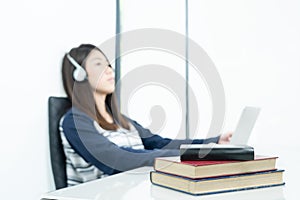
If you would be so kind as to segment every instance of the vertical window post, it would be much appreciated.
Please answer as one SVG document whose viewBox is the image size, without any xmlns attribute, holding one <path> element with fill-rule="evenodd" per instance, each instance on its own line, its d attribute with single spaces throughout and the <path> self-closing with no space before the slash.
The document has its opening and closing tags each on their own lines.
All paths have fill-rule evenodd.
<svg viewBox="0 0 300 200">
<path fill-rule="evenodd" d="M 185 65 L 186 63 L 185 69 L 186 67 L 186 82 L 185 80 L 186 86 L 186 119 L 185 117 L 186 125 L 186 137 L 188 140 L 190 136 L 189 131 L 189 61 L 189 43 L 188 26 L 188 0 L 186 0 L 185 3 L 185 22 L 186 20 L 185 27 L 185 33 L 186 37 L 185 48 L 185 54 L 186 60 Z"/>
<path fill-rule="evenodd" d="M 120 64 L 121 60 L 120 56 L 121 48 L 120 40 L 121 40 L 120 36 L 121 28 L 121 21 L 120 14 L 121 10 L 120 5 L 120 0 L 116 0 L 116 33 L 115 52 L 115 59 L 116 57 L 115 64 L 115 83 L 117 83 L 115 91 L 118 103 L 118 107 L 120 108 L 120 101 L 121 103 L 120 94 L 121 84 L 119 83 L 120 79 Z"/>
</svg>

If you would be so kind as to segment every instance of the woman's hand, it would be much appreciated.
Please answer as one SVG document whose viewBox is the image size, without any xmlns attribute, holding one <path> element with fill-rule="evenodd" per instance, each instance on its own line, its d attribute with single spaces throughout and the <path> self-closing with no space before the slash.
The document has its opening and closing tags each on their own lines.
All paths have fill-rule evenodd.
<svg viewBox="0 0 300 200">
<path fill-rule="evenodd" d="M 229 144 L 230 140 L 232 136 L 233 132 L 227 132 L 229 133 L 222 134 L 220 137 L 220 138 L 218 142 L 218 144 Z"/>
</svg>

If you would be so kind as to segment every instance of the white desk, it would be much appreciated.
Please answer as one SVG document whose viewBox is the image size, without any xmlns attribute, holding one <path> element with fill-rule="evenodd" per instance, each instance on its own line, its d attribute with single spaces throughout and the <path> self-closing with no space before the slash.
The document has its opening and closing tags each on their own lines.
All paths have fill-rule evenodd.
<svg viewBox="0 0 300 200">
<path fill-rule="evenodd" d="M 250 200 L 256 199 L 273 200 L 280 200 L 284 199 L 284 192 L 285 186 L 252 190 L 227 193 L 202 196 L 194 196 L 153 185 L 151 183 L 149 177 L 150 177 L 149 172 L 153 169 L 150 167 L 144 167 L 115 175 L 102 179 L 63 189 L 48 193 L 41 196 L 41 199 L 77 200 L 101 200 L 115 199 L 130 200 L 136 199 L 151 200 L 164 200 L 168 199 L 189 200 L 201 199 L 202 200 L 216 200 L 220 199 L 225 200 L 233 200 L 237 199 Z"/>
</svg>

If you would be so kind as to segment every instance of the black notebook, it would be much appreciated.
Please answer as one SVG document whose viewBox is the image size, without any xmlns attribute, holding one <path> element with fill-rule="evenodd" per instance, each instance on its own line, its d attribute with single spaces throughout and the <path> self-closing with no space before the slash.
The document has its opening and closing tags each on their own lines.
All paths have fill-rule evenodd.
<svg viewBox="0 0 300 200">
<path fill-rule="evenodd" d="M 217 144 L 182 144 L 180 147 L 180 157 L 181 161 L 192 160 L 254 160 L 254 148 L 250 146 L 246 145 L 237 145 Z"/>
</svg>

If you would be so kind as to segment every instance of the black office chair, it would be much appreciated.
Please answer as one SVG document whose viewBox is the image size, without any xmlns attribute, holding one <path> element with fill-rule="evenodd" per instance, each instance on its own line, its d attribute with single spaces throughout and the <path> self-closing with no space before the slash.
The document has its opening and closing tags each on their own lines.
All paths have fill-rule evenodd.
<svg viewBox="0 0 300 200">
<path fill-rule="evenodd" d="M 65 97 L 49 97 L 48 102 L 49 125 L 49 133 L 50 151 L 51 163 L 54 180 L 56 189 L 67 187 L 66 162 L 66 158 L 64 152 L 59 129 L 59 123 L 60 119 L 71 106 L 72 105 L 70 101 Z"/>
</svg>

